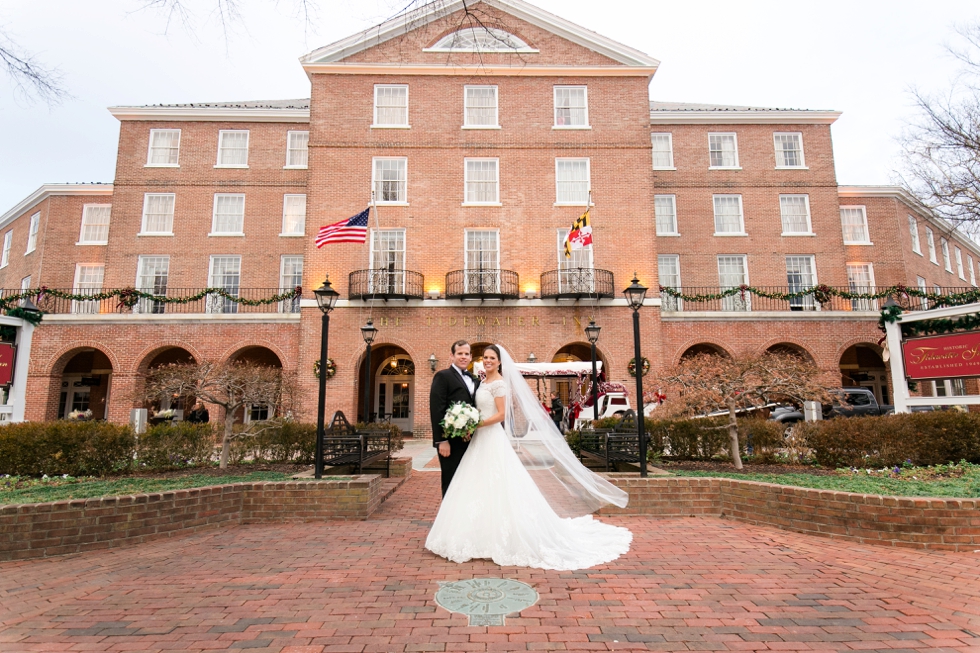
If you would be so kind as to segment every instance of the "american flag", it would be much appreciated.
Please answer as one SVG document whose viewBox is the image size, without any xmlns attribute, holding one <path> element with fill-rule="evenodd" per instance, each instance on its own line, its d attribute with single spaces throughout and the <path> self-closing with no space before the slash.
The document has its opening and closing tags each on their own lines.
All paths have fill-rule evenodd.
<svg viewBox="0 0 980 653">
<path fill-rule="evenodd" d="M 366 241 L 370 207 L 352 217 L 320 228 L 315 242 L 317 249 L 328 243 L 350 242 L 362 243 Z"/>
</svg>

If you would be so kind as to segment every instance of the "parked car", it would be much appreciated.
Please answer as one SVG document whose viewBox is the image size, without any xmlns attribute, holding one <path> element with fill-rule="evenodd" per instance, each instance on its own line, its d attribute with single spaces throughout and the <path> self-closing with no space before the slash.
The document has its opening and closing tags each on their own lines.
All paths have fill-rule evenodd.
<svg viewBox="0 0 980 653">
<path fill-rule="evenodd" d="M 831 392 L 835 397 L 832 404 L 822 406 L 822 414 L 823 418 L 885 415 L 893 413 L 895 408 L 890 405 L 879 405 L 872 390 L 862 387 L 846 387 Z M 780 423 L 790 424 L 804 420 L 803 412 L 795 406 L 780 406 L 773 409 L 770 418 Z"/>
</svg>

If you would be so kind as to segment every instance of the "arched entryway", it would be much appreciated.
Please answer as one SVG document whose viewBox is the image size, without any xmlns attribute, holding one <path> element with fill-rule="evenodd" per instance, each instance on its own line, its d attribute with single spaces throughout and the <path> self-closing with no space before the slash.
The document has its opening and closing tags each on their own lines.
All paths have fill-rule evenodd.
<svg viewBox="0 0 980 653">
<path fill-rule="evenodd" d="M 550 391 L 556 391 L 563 406 L 570 406 L 577 396 L 588 392 L 591 381 L 590 375 L 582 378 L 576 393 L 571 385 L 577 382 L 575 378 L 551 379 L 546 393 L 539 392 L 539 397 L 546 402 L 550 402 Z M 591 363 L 591 345 L 587 343 L 576 342 L 567 344 L 557 350 L 550 362 L 556 363 L 571 362 L 586 362 Z M 606 365 L 601 353 L 597 348 L 596 355 L 596 361 L 602 363 L 600 375 L 600 380 L 605 378 Z"/>
<path fill-rule="evenodd" d="M 105 353 L 95 348 L 83 348 L 74 353 L 67 362 L 62 373 L 59 397 L 58 419 L 70 418 L 72 414 L 98 420 L 106 419 L 111 395 L 111 380 L 113 371 L 111 361 Z"/>
<path fill-rule="evenodd" d="M 814 359 L 806 349 L 793 343 L 777 343 L 767 348 L 766 353 L 788 354 L 796 356 L 812 364 L 815 363 Z"/>
<path fill-rule="evenodd" d="M 364 398 L 364 381 L 366 377 L 370 388 L 369 397 L 369 421 L 390 421 L 400 427 L 407 435 L 413 431 L 416 412 L 415 407 L 415 363 L 409 354 L 401 347 L 389 343 L 372 346 L 370 375 L 368 374 L 366 356 L 362 355 L 358 366 L 357 401 L 359 420 L 364 421 L 365 417 Z"/>
<path fill-rule="evenodd" d="M 845 387 L 865 387 L 873 391 L 877 400 L 881 404 L 891 404 L 891 397 L 887 370 L 881 355 L 881 348 L 871 343 L 860 343 L 848 347 L 841 356 L 839 364 L 841 377 L 841 384 Z"/>
<path fill-rule="evenodd" d="M 179 365 L 192 364 L 196 362 L 195 357 L 184 348 L 176 346 L 162 348 L 149 354 L 139 367 L 143 374 L 167 365 Z M 148 409 L 150 417 L 159 412 L 172 409 L 177 412 L 175 419 L 183 419 L 183 414 L 190 410 L 196 400 L 192 397 L 170 397 L 148 398 L 143 407 Z"/>
<path fill-rule="evenodd" d="M 720 346 L 709 343 L 698 343 L 687 348 L 681 356 L 681 360 L 702 354 L 719 355 L 728 358 L 730 357 L 729 353 Z"/>
<path fill-rule="evenodd" d="M 282 369 L 282 361 L 276 353 L 267 347 L 257 345 L 245 347 L 237 351 L 228 358 L 230 362 L 244 362 L 267 367 Z M 265 420 L 276 417 L 278 406 L 271 406 L 267 404 L 249 404 L 235 414 L 234 418 L 236 423 L 246 423 Z"/>
</svg>

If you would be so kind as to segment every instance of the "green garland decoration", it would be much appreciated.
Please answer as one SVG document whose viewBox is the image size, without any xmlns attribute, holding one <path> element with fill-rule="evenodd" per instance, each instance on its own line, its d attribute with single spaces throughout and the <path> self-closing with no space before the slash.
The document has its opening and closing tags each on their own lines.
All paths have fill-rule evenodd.
<svg viewBox="0 0 980 653">
<path fill-rule="evenodd" d="M 952 318 L 940 318 L 905 324 L 901 325 L 903 337 L 911 337 L 944 334 L 962 331 L 969 331 L 980 330 L 980 313 L 976 313 Z"/>
<path fill-rule="evenodd" d="M 43 317 L 40 312 L 32 311 L 27 311 L 20 307 L 14 307 L 6 310 L 6 314 L 11 317 L 21 318 L 35 326 L 39 325 Z"/>
<path fill-rule="evenodd" d="M 328 357 L 325 369 L 326 378 L 328 379 L 333 377 L 337 371 L 337 367 L 333 359 Z M 318 380 L 320 377 L 321 361 L 317 359 L 314 363 L 314 375 Z"/>
<path fill-rule="evenodd" d="M 646 376 L 650 370 L 650 361 L 645 357 L 641 357 L 641 364 L 642 376 Z M 628 371 L 631 377 L 636 377 L 636 360 L 635 357 L 630 359 L 628 366 Z"/>
<path fill-rule="evenodd" d="M 944 294 L 925 292 L 916 287 L 912 287 L 901 284 L 882 289 L 873 293 L 851 292 L 823 284 L 810 288 L 792 292 L 767 291 L 756 287 L 743 284 L 720 292 L 692 295 L 685 294 L 672 287 L 659 285 L 660 294 L 680 299 L 686 302 L 704 303 L 738 295 L 743 299 L 749 294 L 765 298 L 780 300 L 791 300 L 811 296 L 822 305 L 828 302 L 834 297 L 850 300 L 863 300 L 882 299 L 898 294 L 911 298 L 927 299 L 933 307 L 961 305 L 971 303 L 980 302 L 980 288 L 973 288 L 960 293 Z"/>
</svg>

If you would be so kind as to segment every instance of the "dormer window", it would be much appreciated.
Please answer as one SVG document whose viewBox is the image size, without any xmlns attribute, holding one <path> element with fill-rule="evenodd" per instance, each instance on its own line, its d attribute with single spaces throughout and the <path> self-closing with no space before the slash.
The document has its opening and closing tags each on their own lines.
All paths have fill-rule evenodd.
<svg viewBox="0 0 980 653">
<path fill-rule="evenodd" d="M 463 29 L 448 35 L 439 40 L 434 46 L 423 50 L 427 52 L 501 52 L 535 53 L 539 51 L 532 48 L 523 40 L 500 29 L 484 27 L 475 27 Z"/>
</svg>

